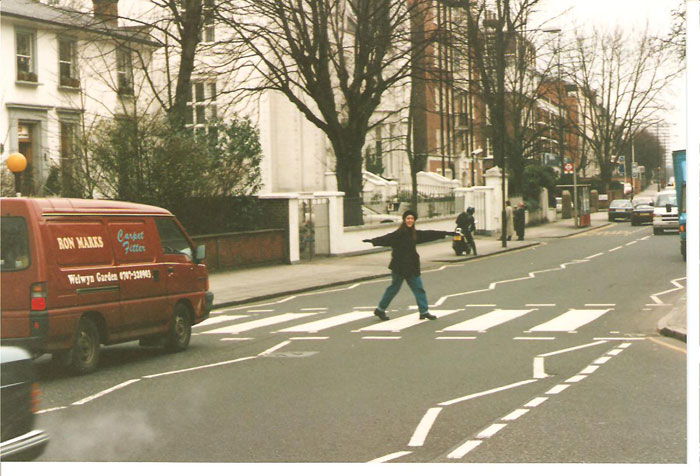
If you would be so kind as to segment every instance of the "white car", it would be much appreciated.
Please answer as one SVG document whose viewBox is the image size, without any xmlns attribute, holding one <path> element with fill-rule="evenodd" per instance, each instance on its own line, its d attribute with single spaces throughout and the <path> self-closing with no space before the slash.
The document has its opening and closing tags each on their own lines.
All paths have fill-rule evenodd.
<svg viewBox="0 0 700 476">
<path fill-rule="evenodd" d="M 677 197 L 675 190 L 664 190 L 657 195 L 654 202 L 653 227 L 654 234 L 661 234 L 668 230 L 677 231 L 679 226 L 678 217 Z"/>
</svg>

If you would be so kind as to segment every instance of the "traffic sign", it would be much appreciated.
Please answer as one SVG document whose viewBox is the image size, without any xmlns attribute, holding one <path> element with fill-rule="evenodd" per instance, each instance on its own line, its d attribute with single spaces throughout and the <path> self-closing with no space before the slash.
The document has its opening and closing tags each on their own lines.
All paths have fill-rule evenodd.
<svg viewBox="0 0 700 476">
<path fill-rule="evenodd" d="M 564 167 L 564 173 L 568 174 L 573 173 L 573 164 L 571 163 L 565 163 L 563 169 Z"/>
</svg>

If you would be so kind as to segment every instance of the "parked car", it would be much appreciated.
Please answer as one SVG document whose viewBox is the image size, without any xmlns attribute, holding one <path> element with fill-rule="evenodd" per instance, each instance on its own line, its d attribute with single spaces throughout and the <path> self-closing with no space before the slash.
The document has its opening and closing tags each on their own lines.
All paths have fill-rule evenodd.
<svg viewBox="0 0 700 476">
<path fill-rule="evenodd" d="M 362 208 L 363 214 L 363 221 L 365 224 L 388 223 L 400 223 L 402 220 L 401 216 L 397 215 L 379 213 L 367 207 L 363 206 Z"/>
<path fill-rule="evenodd" d="M 207 318 L 213 305 L 213 294 L 208 291 L 208 275 L 204 260 L 204 245 L 196 247 L 174 216 L 164 209 L 146 205 L 115 201 L 54 198 L 1 198 L 0 238 L 2 242 L 0 261 L 0 333 L 2 344 L 24 347 L 37 354 L 51 353 L 57 361 L 78 374 L 92 372 L 98 365 L 100 346 L 136 340 L 145 345 L 162 344 L 168 351 L 180 351 L 188 348 L 192 326 Z"/>
<path fill-rule="evenodd" d="M 631 214 L 633 206 L 631 201 L 627 199 L 616 199 L 611 202 L 608 209 L 608 217 L 609 221 L 615 221 L 619 219 L 627 220 L 631 218 Z"/>
<path fill-rule="evenodd" d="M 29 352 L 19 347 L 5 346 L 0 346 L 0 424 L 1 428 L 0 461 L 29 461 L 35 459 L 42 454 L 49 441 L 47 434 L 42 430 L 35 428 L 35 413 L 38 402 L 38 384 L 34 383 L 33 363 Z"/>
<path fill-rule="evenodd" d="M 644 224 L 651 224 L 653 220 L 653 214 L 654 210 L 653 201 L 648 198 L 636 198 L 632 200 L 633 208 L 630 219 L 632 227 L 633 226 Z"/>
<path fill-rule="evenodd" d="M 678 231 L 679 225 L 678 217 L 677 196 L 675 190 L 665 190 L 657 194 L 654 204 L 653 229 L 654 234 L 661 234 L 669 230 L 674 231 Z"/>
</svg>

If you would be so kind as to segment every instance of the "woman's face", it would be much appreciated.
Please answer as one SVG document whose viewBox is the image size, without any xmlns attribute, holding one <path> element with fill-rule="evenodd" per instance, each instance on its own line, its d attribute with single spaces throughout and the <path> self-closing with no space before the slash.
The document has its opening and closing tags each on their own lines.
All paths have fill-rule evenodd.
<svg viewBox="0 0 700 476">
<path fill-rule="evenodd" d="M 412 215 L 407 215 L 404 220 L 405 225 L 409 228 L 412 228 L 414 225 L 415 221 L 415 217 Z"/>
</svg>

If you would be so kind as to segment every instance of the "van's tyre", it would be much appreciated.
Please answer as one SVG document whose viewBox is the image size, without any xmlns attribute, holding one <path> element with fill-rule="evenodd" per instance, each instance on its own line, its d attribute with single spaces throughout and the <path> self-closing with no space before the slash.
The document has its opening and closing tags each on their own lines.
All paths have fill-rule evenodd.
<svg viewBox="0 0 700 476">
<path fill-rule="evenodd" d="M 653 234 L 656 235 L 658 235 L 662 233 L 662 231 L 658 228 L 654 228 L 653 230 Z"/>
<path fill-rule="evenodd" d="M 95 370 L 99 362 L 100 340 L 98 329 L 95 323 L 91 320 L 87 318 L 82 318 L 79 322 L 76 332 L 73 345 L 68 358 L 68 366 L 71 371 L 77 374 L 87 374 Z"/>
<path fill-rule="evenodd" d="M 189 309 L 180 302 L 175 307 L 171 321 L 169 330 L 166 336 L 164 346 L 167 351 L 174 352 L 183 351 L 188 347 L 191 335 L 191 328 L 192 318 Z"/>
</svg>

